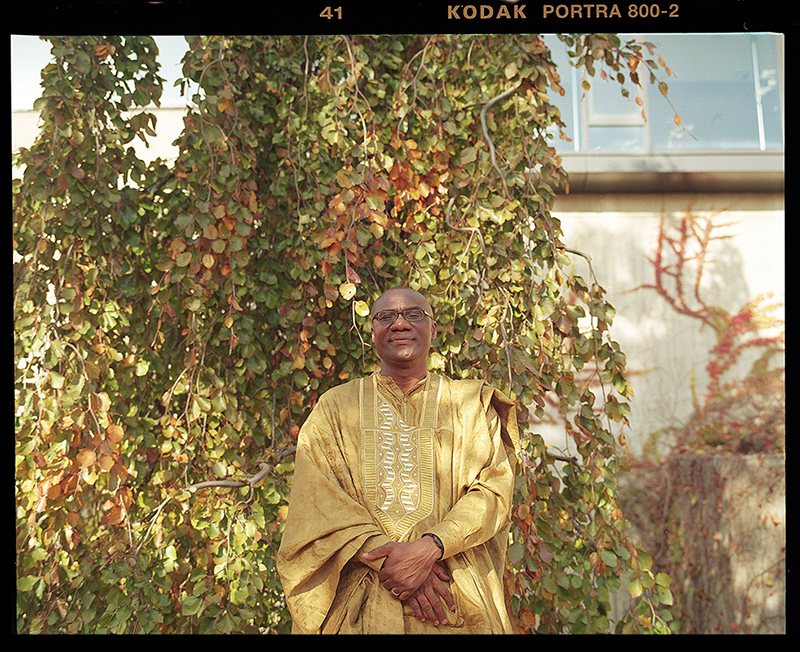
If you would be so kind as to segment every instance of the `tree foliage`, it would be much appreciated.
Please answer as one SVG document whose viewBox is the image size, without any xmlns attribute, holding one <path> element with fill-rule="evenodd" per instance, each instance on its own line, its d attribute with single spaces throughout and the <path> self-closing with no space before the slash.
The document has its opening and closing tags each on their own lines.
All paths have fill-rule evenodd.
<svg viewBox="0 0 800 652">
<path fill-rule="evenodd" d="M 24 632 L 287 632 L 289 622 L 274 564 L 288 497 L 295 437 L 305 417 L 324 390 L 376 368 L 369 338 L 368 306 L 382 290 L 401 282 L 428 295 L 440 326 L 431 365 L 454 377 L 486 378 L 516 400 L 524 433 L 507 576 L 521 632 L 668 631 L 669 578 L 651 572 L 649 557 L 628 539 L 617 497 L 620 439 L 631 392 L 625 378 L 625 356 L 608 332 L 614 315 L 587 257 L 569 250 L 549 209 L 568 181 L 553 142 L 564 126 L 550 95 L 564 91 L 548 50 L 538 36 L 383 36 L 188 37 L 182 82 L 189 104 L 175 162 L 143 163 L 131 143 L 154 135 L 161 84 L 151 37 L 50 37 L 54 61 L 42 71 L 41 132 L 33 146 L 15 157 L 23 178 L 14 184 L 14 250 L 17 623 Z M 642 68 L 659 69 L 638 43 L 623 44 L 614 35 L 562 36 L 578 67 L 637 84 Z M 558 402 L 577 453 L 560 461 L 535 431 L 547 397 Z M 611 595 L 621 588 L 633 598 L 631 612 L 612 622 Z"/>
</svg>

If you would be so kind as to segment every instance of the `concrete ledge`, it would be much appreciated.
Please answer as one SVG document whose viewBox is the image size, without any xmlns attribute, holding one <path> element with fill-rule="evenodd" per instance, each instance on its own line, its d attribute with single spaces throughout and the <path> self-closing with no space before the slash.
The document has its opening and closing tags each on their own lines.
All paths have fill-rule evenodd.
<svg viewBox="0 0 800 652">
<path fill-rule="evenodd" d="M 569 175 L 569 193 L 600 192 L 637 193 L 646 192 L 664 193 L 675 192 L 761 192 L 784 192 L 784 154 L 776 152 L 731 152 L 717 153 L 676 153 L 647 155 L 598 153 L 582 154 L 562 154 L 562 162 Z"/>
</svg>

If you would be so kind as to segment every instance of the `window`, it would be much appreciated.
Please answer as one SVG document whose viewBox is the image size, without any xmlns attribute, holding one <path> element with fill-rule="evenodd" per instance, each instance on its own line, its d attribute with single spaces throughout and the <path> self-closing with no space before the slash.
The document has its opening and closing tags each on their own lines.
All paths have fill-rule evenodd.
<svg viewBox="0 0 800 652">
<path fill-rule="evenodd" d="M 591 80 L 591 89 L 585 92 L 581 85 L 583 71 L 571 67 L 565 45 L 554 35 L 544 37 L 561 71 L 565 96 L 552 98 L 560 109 L 575 152 L 598 152 L 663 153 L 732 151 L 783 152 L 783 50 L 783 40 L 780 34 L 636 34 L 637 40 L 654 43 L 657 56 L 663 57 L 673 74 L 668 76 L 662 71 L 659 76 L 670 87 L 666 100 L 649 82 L 640 89 L 630 89 L 630 98 L 622 97 L 617 81 L 604 81 L 597 75 Z M 642 119 L 641 108 L 635 101 L 637 93 L 643 103 L 647 120 Z M 681 126 L 674 124 L 675 112 L 681 117 Z M 634 35 L 620 35 L 623 41 L 632 39 Z"/>
</svg>

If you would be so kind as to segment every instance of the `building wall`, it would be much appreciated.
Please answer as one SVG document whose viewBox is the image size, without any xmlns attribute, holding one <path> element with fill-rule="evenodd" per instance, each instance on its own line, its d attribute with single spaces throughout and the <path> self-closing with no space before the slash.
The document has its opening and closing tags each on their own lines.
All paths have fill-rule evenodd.
<svg viewBox="0 0 800 652">
<path fill-rule="evenodd" d="M 565 245 L 591 255 L 594 272 L 617 312 L 610 332 L 627 356 L 630 379 L 635 395 L 631 402 L 631 428 L 626 437 L 634 451 L 639 450 L 649 436 L 663 428 L 685 422 L 693 408 L 692 387 L 701 393 L 709 381 L 705 369 L 709 351 L 717 341 L 712 331 L 695 319 L 677 313 L 653 290 L 635 288 L 654 282 L 654 267 L 648 259 L 655 253 L 662 213 L 679 219 L 688 209 L 699 215 L 714 215 L 715 223 L 730 224 L 719 231 L 732 236 L 717 243 L 714 259 L 704 273 L 700 294 L 707 304 L 718 306 L 733 314 L 758 295 L 772 293 L 775 301 L 784 299 L 784 198 L 782 193 L 728 193 L 686 194 L 679 193 L 659 194 L 582 193 L 558 197 L 553 213 L 561 219 Z M 546 434 L 552 445 L 564 445 L 563 429 L 550 428 Z M 588 279 L 588 266 L 582 258 L 573 256 L 575 271 Z"/>
<path fill-rule="evenodd" d="M 786 634 L 786 484 L 784 455 L 702 455 L 680 454 L 671 457 L 666 463 L 645 473 L 640 471 L 624 475 L 622 492 L 626 516 L 632 524 L 631 535 L 653 558 L 654 572 L 666 572 L 671 579 L 670 588 L 673 598 L 674 632 L 683 634 Z M 624 588 L 612 598 L 612 611 L 615 619 L 632 607 L 628 591 Z"/>
<path fill-rule="evenodd" d="M 159 157 L 167 161 L 175 158 L 178 152 L 177 147 L 172 144 L 181 132 L 183 128 L 183 118 L 186 110 L 182 108 L 162 108 L 148 110 L 156 116 L 156 137 L 148 137 L 148 144 L 137 139 L 132 144 L 139 157 L 147 163 Z M 25 111 L 14 111 L 11 115 L 11 146 L 12 152 L 16 151 L 21 147 L 30 147 L 37 136 L 40 127 L 39 112 L 32 110 Z"/>
</svg>

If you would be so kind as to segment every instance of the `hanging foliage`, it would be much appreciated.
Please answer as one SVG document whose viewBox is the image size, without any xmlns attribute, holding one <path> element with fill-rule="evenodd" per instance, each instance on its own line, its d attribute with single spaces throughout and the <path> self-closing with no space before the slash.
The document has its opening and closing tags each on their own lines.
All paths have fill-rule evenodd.
<svg viewBox="0 0 800 652">
<path fill-rule="evenodd" d="M 429 296 L 439 328 L 431 366 L 454 377 L 485 378 L 517 401 L 524 441 L 507 575 L 521 632 L 669 632 L 669 579 L 650 571 L 650 559 L 627 538 L 616 487 L 629 397 L 624 355 L 608 333 L 614 315 L 587 257 L 570 250 L 550 209 L 568 181 L 553 141 L 564 133 L 551 95 L 563 92 L 549 51 L 537 35 L 415 36 L 190 37 L 183 63 L 183 83 L 188 103 L 176 161 L 145 164 L 133 151 L 132 141 L 154 135 L 161 84 L 151 37 L 51 37 L 53 62 L 42 71 L 41 132 L 34 145 L 16 156 L 23 178 L 14 184 L 14 264 L 18 630 L 27 632 L 206 633 L 289 630 L 289 619 L 274 566 L 291 480 L 295 437 L 318 397 L 331 386 L 374 370 L 377 360 L 369 344 L 369 305 L 384 289 L 402 282 Z M 639 44 L 623 44 L 613 35 L 563 36 L 578 67 L 637 85 L 642 69 L 658 70 Z M 558 403 L 577 452 L 567 460 L 556 459 L 535 429 L 547 399 Z M 620 589 L 633 599 L 630 613 L 611 619 L 611 596 Z"/>
</svg>

